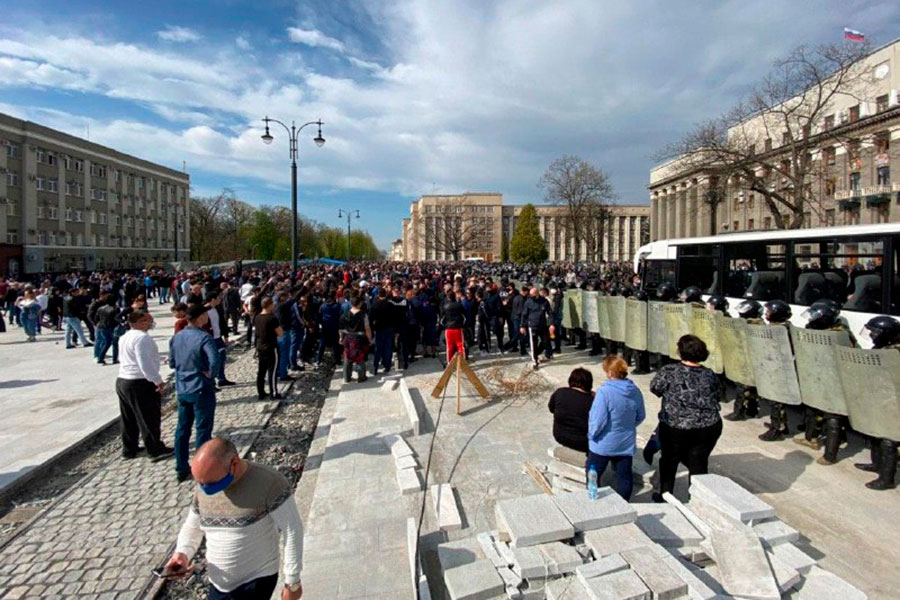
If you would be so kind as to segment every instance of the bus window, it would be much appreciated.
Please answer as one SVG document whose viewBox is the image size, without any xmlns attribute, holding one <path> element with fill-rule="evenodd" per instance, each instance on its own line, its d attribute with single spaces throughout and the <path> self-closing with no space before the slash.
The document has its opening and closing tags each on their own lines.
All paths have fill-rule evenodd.
<svg viewBox="0 0 900 600">
<path fill-rule="evenodd" d="M 645 260 L 641 262 L 643 267 L 641 272 L 642 278 L 642 289 L 652 292 L 656 290 L 661 283 L 669 283 L 674 286 L 676 282 L 675 271 L 675 260 Z"/>
<path fill-rule="evenodd" d="M 678 289 L 682 290 L 691 286 L 699 287 L 705 295 L 718 293 L 719 285 L 719 256 L 720 246 L 715 244 L 708 245 L 692 245 L 678 246 L 678 263 L 677 267 Z"/>
<path fill-rule="evenodd" d="M 884 240 L 863 241 L 824 241 L 795 246 L 794 281 L 792 287 L 792 301 L 797 304 L 808 305 L 822 298 L 828 298 L 841 304 L 845 310 L 868 312 L 880 312 L 882 308 L 882 274 L 884 266 Z"/>
<path fill-rule="evenodd" d="M 786 288 L 785 284 L 786 272 L 786 246 L 782 244 L 768 244 L 764 241 L 729 244 L 725 245 L 725 275 L 724 290 L 726 296 L 736 298 L 747 298 L 762 301 L 777 299 L 785 299 Z"/>
<path fill-rule="evenodd" d="M 900 236 L 893 239 L 893 248 L 892 283 L 890 302 L 890 314 L 895 315 L 900 315 Z"/>
</svg>

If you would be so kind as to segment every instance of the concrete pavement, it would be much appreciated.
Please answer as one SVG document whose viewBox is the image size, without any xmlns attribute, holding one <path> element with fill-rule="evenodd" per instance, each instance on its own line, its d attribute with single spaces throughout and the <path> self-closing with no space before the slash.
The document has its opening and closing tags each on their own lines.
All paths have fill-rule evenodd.
<svg viewBox="0 0 900 600">
<path fill-rule="evenodd" d="M 66 350 L 62 333 L 44 329 L 33 344 L 26 342 L 23 328 L 7 325 L 7 332 L 0 334 L 0 411 L 3 417 L 0 421 L 0 494 L 26 477 L 36 468 L 54 459 L 118 419 L 119 411 L 115 385 L 118 369 L 117 365 L 98 366 L 93 360 L 93 347 Z M 148 303 L 157 325 L 151 332 L 163 358 L 168 350 L 168 340 L 173 333 L 174 321 L 170 311 L 171 304 L 159 305 L 154 297 Z M 171 370 L 163 363 L 161 373 L 165 379 Z"/>
</svg>

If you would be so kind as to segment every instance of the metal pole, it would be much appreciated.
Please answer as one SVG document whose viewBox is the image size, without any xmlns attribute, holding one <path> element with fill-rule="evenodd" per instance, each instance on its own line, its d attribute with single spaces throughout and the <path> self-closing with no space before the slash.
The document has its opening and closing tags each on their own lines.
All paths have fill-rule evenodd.
<svg viewBox="0 0 900 600">
<path fill-rule="evenodd" d="M 178 209 L 177 196 L 175 202 L 175 207 L 174 230 L 175 238 L 174 245 L 174 261 L 177 262 L 178 260 Z"/>
<path fill-rule="evenodd" d="M 297 238 L 298 234 L 297 227 L 297 197 L 298 193 L 297 186 L 297 166 L 296 159 L 293 159 L 291 168 L 292 180 L 292 219 L 291 242 L 292 264 L 292 271 L 291 278 L 296 277 L 297 265 Z"/>
<path fill-rule="evenodd" d="M 349 261 L 351 257 L 351 249 L 350 251 L 351 245 L 350 239 L 351 227 L 351 214 L 352 213 L 348 212 L 347 217 L 347 260 Z"/>
</svg>

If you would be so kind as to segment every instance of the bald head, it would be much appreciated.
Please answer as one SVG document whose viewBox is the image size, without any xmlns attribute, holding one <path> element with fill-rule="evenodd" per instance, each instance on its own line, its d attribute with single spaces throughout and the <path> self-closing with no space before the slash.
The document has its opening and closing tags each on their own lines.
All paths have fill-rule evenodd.
<svg viewBox="0 0 900 600">
<path fill-rule="evenodd" d="M 198 483 L 203 484 L 213 483 L 222 479 L 232 470 L 232 466 L 242 462 L 233 443 L 223 437 L 214 437 L 202 445 L 197 451 L 191 465 L 191 469 L 194 480 Z"/>
</svg>

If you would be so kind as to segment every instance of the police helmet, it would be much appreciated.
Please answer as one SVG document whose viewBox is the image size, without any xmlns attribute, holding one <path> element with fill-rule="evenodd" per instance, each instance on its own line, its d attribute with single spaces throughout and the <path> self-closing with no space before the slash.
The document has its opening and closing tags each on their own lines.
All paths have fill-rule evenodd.
<svg viewBox="0 0 900 600">
<path fill-rule="evenodd" d="M 743 300 L 736 309 L 739 316 L 745 319 L 756 318 L 760 318 L 762 314 L 762 308 L 758 301 L 752 300 Z"/>
<path fill-rule="evenodd" d="M 788 321 L 792 315 L 792 312 L 789 304 L 781 300 L 771 300 L 764 305 L 766 320 L 771 323 L 782 323 Z"/>
<path fill-rule="evenodd" d="M 720 295 L 712 295 L 707 299 L 706 303 L 707 307 L 711 307 L 714 311 L 727 312 L 729 307 L 729 303 L 725 297 Z"/>
<path fill-rule="evenodd" d="M 619 295 L 627 298 L 633 296 L 633 290 L 629 287 L 625 285 L 621 285 L 618 289 L 618 293 Z"/>
<path fill-rule="evenodd" d="M 821 330 L 827 329 L 833 326 L 837 321 L 840 311 L 835 309 L 831 304 L 816 302 L 805 313 L 808 319 L 807 328 Z"/>
<path fill-rule="evenodd" d="M 833 299 L 824 298 L 815 301 L 811 304 L 810 309 L 820 306 L 828 306 L 839 314 L 840 314 L 841 310 L 841 305 Z"/>
<path fill-rule="evenodd" d="M 699 287 L 695 286 L 690 286 L 682 290 L 680 297 L 681 301 L 685 303 L 701 302 L 702 298 L 702 291 Z"/>
<path fill-rule="evenodd" d="M 649 300 L 649 295 L 645 290 L 641 289 L 642 290 L 637 290 L 634 294 L 634 296 L 637 300 L 645 302 Z"/>
<path fill-rule="evenodd" d="M 869 331 L 873 344 L 874 348 L 882 348 L 894 343 L 900 342 L 900 321 L 892 317 L 883 315 L 874 317 L 867 322 L 864 327 Z"/>
<path fill-rule="evenodd" d="M 656 294 L 657 299 L 663 301 L 670 301 L 676 297 L 676 291 L 674 286 L 669 283 L 662 283 L 657 287 Z"/>
</svg>

